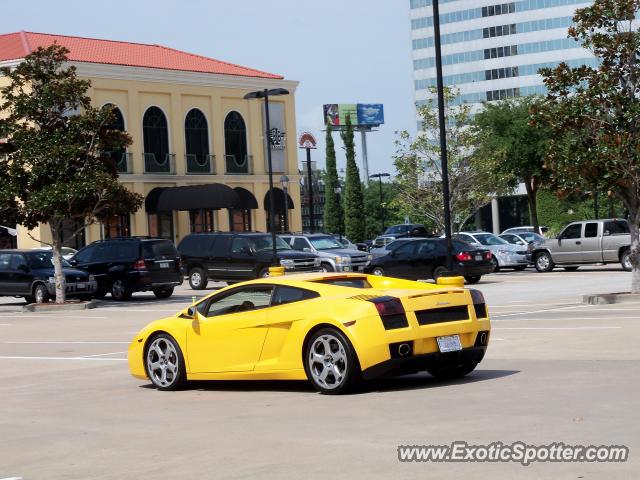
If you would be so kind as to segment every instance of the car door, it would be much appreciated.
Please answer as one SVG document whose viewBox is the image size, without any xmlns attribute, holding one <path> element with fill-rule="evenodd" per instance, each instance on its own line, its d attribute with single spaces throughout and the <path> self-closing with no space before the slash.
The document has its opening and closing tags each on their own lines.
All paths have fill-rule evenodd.
<svg viewBox="0 0 640 480">
<path fill-rule="evenodd" d="M 9 267 L 9 283 L 11 292 L 16 295 L 29 295 L 31 292 L 31 285 L 33 281 L 33 275 L 30 270 L 25 255 L 15 253 L 11 255 Z"/>
<path fill-rule="evenodd" d="M 582 252 L 581 259 L 584 262 L 595 263 L 603 261 L 601 243 L 601 232 L 599 232 L 601 222 L 586 222 L 584 225 L 581 247 Z"/>
<path fill-rule="evenodd" d="M 438 242 L 429 240 L 430 241 L 424 241 L 412 242 L 417 244 L 417 248 L 415 256 L 415 260 L 411 263 L 413 278 L 421 280 L 433 278 L 433 271 L 437 263 L 438 251 Z"/>
<path fill-rule="evenodd" d="M 393 250 L 388 255 L 385 264 L 383 267 L 387 275 L 394 276 L 400 278 L 410 279 L 414 278 L 413 262 L 415 262 L 416 258 L 417 244 L 421 242 L 410 241 Z"/>
<path fill-rule="evenodd" d="M 582 260 L 582 237 L 583 223 L 574 223 L 568 225 L 561 233 L 552 245 L 552 256 L 555 263 L 580 263 Z"/>
<path fill-rule="evenodd" d="M 232 240 L 230 250 L 227 269 L 227 276 L 231 279 L 242 279 L 255 278 L 257 274 L 256 269 L 256 263 L 255 252 L 252 251 L 250 243 L 246 237 L 240 236 L 235 236 Z"/>
<path fill-rule="evenodd" d="M 620 219 L 618 220 L 608 220 L 603 223 L 602 241 L 603 259 L 607 262 L 619 262 L 619 252 L 621 247 L 627 247 L 630 243 L 630 231 L 628 221 Z"/>
<path fill-rule="evenodd" d="M 239 287 L 210 298 L 200 311 L 199 320 L 194 320 L 187 334 L 187 352 L 189 368 L 192 373 L 239 372 L 253 370 L 259 358 L 267 333 L 267 309 L 270 305 L 273 287 L 269 285 L 259 285 L 255 286 Z"/>
</svg>

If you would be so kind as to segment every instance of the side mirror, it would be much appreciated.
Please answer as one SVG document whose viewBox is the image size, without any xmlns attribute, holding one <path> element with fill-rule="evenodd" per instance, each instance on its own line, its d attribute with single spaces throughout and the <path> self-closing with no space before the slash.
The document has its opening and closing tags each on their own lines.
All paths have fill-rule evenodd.
<svg viewBox="0 0 640 480">
<path fill-rule="evenodd" d="M 79 263 L 77 259 L 73 258 L 68 260 L 69 264 L 73 266 L 77 266 Z"/>
<path fill-rule="evenodd" d="M 305 252 L 310 252 L 312 251 L 311 248 L 307 247 L 305 247 L 301 250 Z"/>
</svg>

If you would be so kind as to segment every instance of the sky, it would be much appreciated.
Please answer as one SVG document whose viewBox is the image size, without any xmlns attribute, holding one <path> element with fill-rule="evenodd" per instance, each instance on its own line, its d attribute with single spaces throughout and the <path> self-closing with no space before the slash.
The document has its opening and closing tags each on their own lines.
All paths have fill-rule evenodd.
<svg viewBox="0 0 640 480">
<path fill-rule="evenodd" d="M 159 44 L 283 75 L 288 79 L 300 81 L 296 96 L 297 132 L 310 131 L 319 139 L 319 149 L 311 155 L 320 167 L 324 166 L 324 141 L 322 105 L 326 103 L 384 103 L 386 123 L 379 130 L 368 135 L 369 173 L 393 172 L 396 131 L 405 130 L 416 133 L 412 83 L 409 0 L 326 0 L 313 2 L 306 0 L 131 0 L 125 1 L 65 0 L 59 3 L 49 0 L 1 1 L 0 32 L 5 33 L 21 30 Z M 338 135 L 334 133 L 337 149 L 339 169 L 344 168 L 345 158 Z M 357 160 L 362 171 L 360 141 L 357 137 Z"/>
</svg>

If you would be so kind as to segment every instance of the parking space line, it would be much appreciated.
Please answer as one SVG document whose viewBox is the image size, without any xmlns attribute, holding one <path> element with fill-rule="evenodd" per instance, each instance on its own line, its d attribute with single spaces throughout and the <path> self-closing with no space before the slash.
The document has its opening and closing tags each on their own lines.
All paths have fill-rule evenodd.
<svg viewBox="0 0 640 480">
<path fill-rule="evenodd" d="M 89 355 L 85 355 L 80 358 L 87 358 L 102 357 L 127 353 L 126 351 L 122 351 L 120 352 L 115 352 L 99 354 Z"/>
<path fill-rule="evenodd" d="M 57 360 L 80 361 L 127 361 L 127 359 L 115 358 L 98 358 L 76 357 L 56 357 L 34 356 L 0 356 L 0 359 L 35 360 Z"/>
<path fill-rule="evenodd" d="M 128 344 L 131 342 L 115 341 L 9 341 L 2 343 L 9 344 Z"/>
<path fill-rule="evenodd" d="M 496 315 L 493 316 L 493 318 L 498 318 L 508 316 L 523 315 L 541 313 L 545 312 L 549 312 L 563 310 L 575 309 L 584 308 L 590 307 L 590 305 L 572 305 L 574 306 L 560 307 L 556 308 L 539 310 L 529 311 L 524 311 L 512 313 L 508 313 Z"/>
</svg>

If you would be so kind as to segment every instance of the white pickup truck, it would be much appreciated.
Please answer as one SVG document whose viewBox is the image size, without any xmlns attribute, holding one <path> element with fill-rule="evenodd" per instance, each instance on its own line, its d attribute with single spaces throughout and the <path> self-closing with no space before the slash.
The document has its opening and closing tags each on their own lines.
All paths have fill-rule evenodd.
<svg viewBox="0 0 640 480">
<path fill-rule="evenodd" d="M 567 225 L 557 237 L 537 246 L 532 253 L 533 262 L 538 272 L 548 272 L 553 270 L 555 266 L 561 266 L 568 271 L 576 271 L 580 265 L 599 263 L 603 264 L 620 262 L 624 270 L 631 271 L 630 250 L 630 230 L 627 221 L 623 219 L 602 219 L 577 222 Z"/>
</svg>

